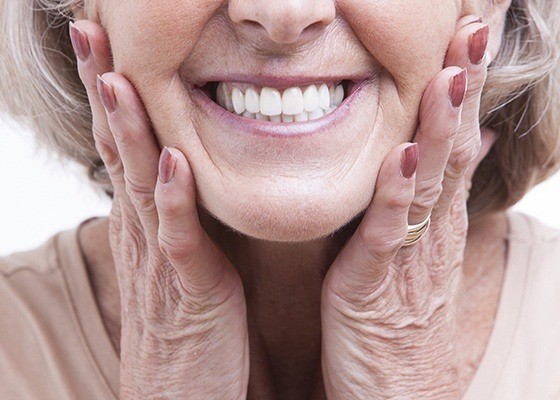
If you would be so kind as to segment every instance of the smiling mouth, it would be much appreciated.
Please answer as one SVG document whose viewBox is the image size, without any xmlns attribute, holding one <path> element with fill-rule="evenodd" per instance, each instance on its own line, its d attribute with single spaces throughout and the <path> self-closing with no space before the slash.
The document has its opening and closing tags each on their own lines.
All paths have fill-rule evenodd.
<svg viewBox="0 0 560 400">
<path fill-rule="evenodd" d="M 300 86 L 294 86 L 282 89 L 239 82 L 209 82 L 201 88 L 205 94 L 222 108 L 240 117 L 257 120 L 278 123 L 293 123 L 310 121 L 320 119 L 336 110 L 352 92 L 356 82 L 345 80 L 333 82 L 324 82 Z"/>
</svg>

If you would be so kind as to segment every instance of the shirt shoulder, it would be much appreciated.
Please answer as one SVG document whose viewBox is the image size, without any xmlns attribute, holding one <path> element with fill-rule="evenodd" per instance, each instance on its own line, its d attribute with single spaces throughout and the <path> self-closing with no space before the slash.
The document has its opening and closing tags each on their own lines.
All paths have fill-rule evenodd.
<svg viewBox="0 0 560 400">
<path fill-rule="evenodd" d="M 9 279 L 14 275 L 21 271 L 26 271 L 33 274 L 42 275 L 50 273 L 60 267 L 56 256 L 55 243 L 58 236 L 53 236 L 46 241 L 40 246 L 35 249 L 26 251 L 16 252 L 0 258 L 0 273 L 4 278 Z"/>
<path fill-rule="evenodd" d="M 521 213 L 518 212 L 509 214 L 510 228 L 509 238 L 514 241 L 519 241 L 540 244 L 544 244 L 546 243 L 554 245 L 560 243 L 560 230 L 552 227 L 534 217 Z"/>
<path fill-rule="evenodd" d="M 76 228 L 56 234 L 35 249 L 14 253 L 0 258 L 0 314 L 3 322 L 0 327 L 0 374 L 3 378 L 0 387 L 0 399 L 73 399 L 116 398 L 92 355 L 91 345 L 87 340 L 80 318 L 92 318 L 93 300 L 86 310 L 76 302 L 76 292 L 89 284 L 81 263 L 77 243 Z M 72 288 L 76 281 L 82 286 L 76 289 Z"/>
<path fill-rule="evenodd" d="M 506 275 L 492 339 L 485 356 L 488 360 L 486 371 L 491 375 L 496 374 L 496 382 L 485 389 L 492 399 L 557 399 L 560 394 L 560 325 L 558 314 L 560 307 L 560 232 L 535 218 L 521 213 L 511 213 L 509 217 L 510 223 L 509 246 Z"/>
</svg>

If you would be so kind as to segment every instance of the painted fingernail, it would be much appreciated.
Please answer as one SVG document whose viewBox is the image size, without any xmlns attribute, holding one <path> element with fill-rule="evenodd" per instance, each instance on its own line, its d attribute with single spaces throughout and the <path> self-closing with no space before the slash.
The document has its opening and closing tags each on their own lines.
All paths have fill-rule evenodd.
<svg viewBox="0 0 560 400">
<path fill-rule="evenodd" d="M 474 33 L 469 36 L 468 43 L 468 53 L 470 62 L 475 65 L 479 64 L 482 60 L 484 56 L 488 44 L 489 32 L 489 25 L 485 25 L 485 26 L 479 29 Z"/>
<path fill-rule="evenodd" d="M 450 79 L 449 93 L 448 93 L 451 103 L 454 108 L 460 107 L 464 100 L 466 94 L 467 80 L 467 70 L 465 67 L 461 72 L 457 74 Z"/>
<path fill-rule="evenodd" d="M 113 87 L 109 85 L 97 74 L 97 88 L 101 101 L 108 113 L 113 113 L 116 109 L 117 105 L 117 101 L 115 96 Z"/>
<path fill-rule="evenodd" d="M 413 143 L 404 149 L 401 156 L 401 174 L 405 179 L 409 179 L 413 176 L 416 171 L 418 163 L 419 156 L 418 145 L 417 143 Z"/>
<path fill-rule="evenodd" d="M 86 34 L 76 27 L 71 20 L 69 24 L 70 28 L 70 37 L 73 48 L 75 53 L 79 59 L 83 62 L 87 61 L 87 60 L 91 54 L 91 51 L 88 39 Z"/>
<path fill-rule="evenodd" d="M 170 152 L 166 146 L 162 150 L 160 157 L 158 171 L 159 169 L 159 178 L 161 182 L 165 184 L 170 182 L 173 179 L 176 167 L 176 159 Z"/>
</svg>

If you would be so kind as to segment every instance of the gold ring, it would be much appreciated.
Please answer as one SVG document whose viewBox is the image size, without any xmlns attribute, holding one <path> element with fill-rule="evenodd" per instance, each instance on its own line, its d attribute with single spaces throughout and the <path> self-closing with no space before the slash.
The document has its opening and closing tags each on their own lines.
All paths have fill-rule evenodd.
<svg viewBox="0 0 560 400">
<path fill-rule="evenodd" d="M 407 234 L 403 246 L 410 246 L 416 243 L 424 236 L 427 231 L 430 224 L 430 215 L 425 219 L 425 220 L 418 224 L 412 225 L 408 225 Z"/>
</svg>

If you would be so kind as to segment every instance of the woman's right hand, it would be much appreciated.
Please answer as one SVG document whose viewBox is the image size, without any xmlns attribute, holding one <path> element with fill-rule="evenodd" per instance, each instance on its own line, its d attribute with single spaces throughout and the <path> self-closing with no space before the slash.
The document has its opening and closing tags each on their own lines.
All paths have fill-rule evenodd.
<svg viewBox="0 0 560 400">
<path fill-rule="evenodd" d="M 213 242 L 201 227 L 197 212 L 194 181 L 188 162 L 181 152 L 173 148 L 160 151 L 143 106 L 131 83 L 122 75 L 112 72 L 111 55 L 104 30 L 94 22 L 80 19 L 70 29 L 81 79 L 86 88 L 93 116 L 93 130 L 96 146 L 107 169 L 114 188 L 109 237 L 119 285 L 121 308 L 120 399 L 246 399 L 249 374 L 249 349 L 245 300 L 241 279 L 225 255 Z"/>
</svg>

